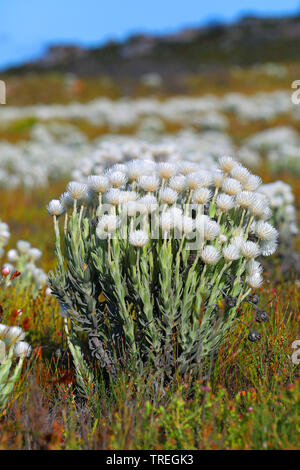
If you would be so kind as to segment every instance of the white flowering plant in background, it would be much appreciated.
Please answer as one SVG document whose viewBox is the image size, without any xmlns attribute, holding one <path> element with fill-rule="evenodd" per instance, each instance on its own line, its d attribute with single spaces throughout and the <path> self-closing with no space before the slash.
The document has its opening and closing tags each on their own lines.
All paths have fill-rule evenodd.
<svg viewBox="0 0 300 470">
<path fill-rule="evenodd" d="M 137 160 L 115 165 L 101 175 L 90 175 L 86 183 L 70 182 L 65 193 L 59 199 L 50 201 L 47 210 L 53 218 L 56 240 L 57 270 L 49 275 L 52 293 L 59 300 L 75 362 L 81 369 L 81 378 L 86 365 L 81 355 L 78 330 L 86 334 L 91 355 L 110 373 L 115 374 L 119 366 L 129 364 L 141 371 L 144 364 L 150 364 L 160 374 L 167 378 L 177 372 L 181 374 L 196 373 L 201 360 L 216 351 L 227 337 L 238 315 L 241 304 L 251 298 L 252 292 L 263 284 L 262 267 L 258 260 L 260 256 L 269 256 L 276 251 L 278 231 L 268 222 L 272 214 L 267 197 L 259 192 L 261 179 L 230 157 L 221 157 L 217 168 L 204 170 L 187 161 L 174 163 Z M 251 331 L 248 338 L 252 341 L 260 339 L 259 332 Z"/>
<path fill-rule="evenodd" d="M 18 382 L 21 373 L 24 360 L 27 357 L 31 355 L 31 347 L 27 342 L 23 341 L 25 337 L 25 333 L 19 326 L 8 326 L 4 324 L 0 324 L 0 410 L 9 399 L 16 383 Z"/>
<path fill-rule="evenodd" d="M 48 285 L 48 277 L 44 270 L 36 265 L 42 256 L 42 251 L 37 248 L 31 246 L 30 242 L 23 240 L 19 240 L 16 245 L 17 248 L 8 250 L 6 257 L 8 261 L 4 263 L 3 268 L 7 268 L 12 273 L 16 271 L 20 272 L 21 274 L 18 284 L 18 289 L 23 290 L 27 288 L 31 288 L 33 298 L 37 296 L 41 289 Z"/>
</svg>

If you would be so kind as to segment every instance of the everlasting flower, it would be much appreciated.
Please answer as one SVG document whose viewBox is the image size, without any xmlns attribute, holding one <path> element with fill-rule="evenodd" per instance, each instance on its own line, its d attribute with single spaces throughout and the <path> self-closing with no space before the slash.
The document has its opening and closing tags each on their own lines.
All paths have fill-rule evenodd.
<svg viewBox="0 0 300 470">
<path fill-rule="evenodd" d="M 237 195 L 242 189 L 241 183 L 238 181 L 236 179 L 227 177 L 228 178 L 225 178 L 222 185 L 222 189 L 226 194 L 233 195 Z"/>
<path fill-rule="evenodd" d="M 196 189 L 193 193 L 193 194 L 192 198 L 195 203 L 200 204 L 204 204 L 208 202 L 212 195 L 211 191 L 207 188 L 203 187 L 203 188 Z"/>
<path fill-rule="evenodd" d="M 270 224 L 269 223 L 262 220 L 259 220 L 256 224 L 255 231 L 258 238 L 265 241 L 269 241 L 276 240 L 278 235 L 278 233 L 276 229 Z"/>
<path fill-rule="evenodd" d="M 28 254 L 30 258 L 34 261 L 36 261 L 40 259 L 42 255 L 42 251 L 37 248 L 31 248 L 28 250 Z"/>
<path fill-rule="evenodd" d="M 139 177 L 138 182 L 138 186 L 146 192 L 153 192 L 157 190 L 159 186 L 159 182 L 160 182 L 158 177 L 154 175 L 153 176 L 149 175 L 143 175 Z"/>
<path fill-rule="evenodd" d="M 85 184 L 73 181 L 72 181 L 68 183 L 67 187 L 67 191 L 72 198 L 76 200 L 82 199 L 85 194 L 87 190 L 87 185 Z"/>
<path fill-rule="evenodd" d="M 254 198 L 254 194 L 252 192 L 248 191 L 241 191 L 236 197 L 236 201 L 237 205 L 245 209 L 249 208 L 253 202 Z"/>
<path fill-rule="evenodd" d="M 236 260 L 240 258 L 240 251 L 238 247 L 234 244 L 230 243 L 232 244 L 230 244 L 223 248 L 222 253 L 223 251 L 223 255 L 226 261 L 229 262 Z"/>
<path fill-rule="evenodd" d="M 250 207 L 249 205 L 249 209 L 252 215 L 260 217 L 265 211 L 267 206 L 267 202 L 266 198 L 262 195 L 255 194 L 252 201 Z"/>
<path fill-rule="evenodd" d="M 251 287 L 254 289 L 258 288 L 262 285 L 263 281 L 263 280 L 262 276 L 258 273 L 252 275 L 247 277 L 246 280 L 246 281 L 249 285 Z"/>
<path fill-rule="evenodd" d="M 241 251 L 243 255 L 246 259 L 250 259 L 255 258 L 258 256 L 259 256 L 260 252 L 259 246 L 255 243 L 251 241 L 243 241 L 241 244 Z"/>
<path fill-rule="evenodd" d="M 160 189 L 159 196 L 160 200 L 166 203 L 167 204 L 173 204 L 177 201 L 178 193 L 172 189 L 170 188 L 166 188 L 161 190 Z"/>
<path fill-rule="evenodd" d="M 19 240 L 16 245 L 17 245 L 17 250 L 18 250 L 20 254 L 27 254 L 29 251 L 31 247 L 30 243 L 26 241 L 22 240 Z"/>
<path fill-rule="evenodd" d="M 114 188 L 119 188 L 127 183 L 128 178 L 126 174 L 120 171 L 112 171 L 114 172 L 109 172 L 107 175 L 111 184 Z"/>
<path fill-rule="evenodd" d="M 73 208 L 74 204 L 74 200 L 67 191 L 60 196 L 60 202 L 63 207 L 64 211 L 64 212 L 68 210 Z"/>
<path fill-rule="evenodd" d="M 19 257 L 19 254 L 16 249 L 12 249 L 7 252 L 7 258 L 10 262 L 14 262 L 18 261 Z"/>
<path fill-rule="evenodd" d="M 188 216 L 183 216 L 182 219 L 182 229 L 183 233 L 188 234 L 186 233 L 191 233 L 194 229 L 194 225 L 195 223 L 193 218 Z"/>
<path fill-rule="evenodd" d="M 108 190 L 110 186 L 110 182 L 108 177 L 103 175 L 90 175 L 88 178 L 88 187 L 97 193 L 103 193 L 107 191 Z"/>
<path fill-rule="evenodd" d="M 247 264 L 247 269 L 249 276 L 252 276 L 256 274 L 260 274 L 263 272 L 263 268 L 262 268 L 261 264 L 253 259 L 250 259 Z"/>
<path fill-rule="evenodd" d="M 142 213 L 149 214 L 157 210 L 158 206 L 158 202 L 155 196 L 148 194 L 144 196 L 143 196 L 138 202 L 141 207 L 140 213 L 141 212 Z"/>
<path fill-rule="evenodd" d="M 205 264 L 215 264 L 220 258 L 220 253 L 217 248 L 213 247 L 215 246 L 208 245 L 202 250 L 201 254 L 201 258 Z"/>
<path fill-rule="evenodd" d="M 5 341 L 12 342 L 16 341 L 16 340 L 20 341 L 24 339 L 25 338 L 25 334 L 21 327 L 15 326 L 11 326 L 13 327 L 9 327 L 7 331 L 6 330 Z"/>
<path fill-rule="evenodd" d="M 221 171 L 219 170 L 217 170 L 213 172 L 212 179 L 213 183 L 216 188 L 220 188 L 222 186 L 224 179 L 224 173 Z"/>
<path fill-rule="evenodd" d="M 106 192 L 105 195 L 105 200 L 106 202 L 115 206 L 117 206 L 120 202 L 121 193 L 120 189 L 114 188 L 112 188 Z"/>
<path fill-rule="evenodd" d="M 145 246 L 148 242 L 149 240 L 148 235 L 145 231 L 141 230 L 135 230 L 129 233 L 129 240 L 130 244 L 137 247 L 141 247 Z"/>
<path fill-rule="evenodd" d="M 255 175 L 253 175 L 251 174 L 248 178 L 243 184 L 243 189 L 246 191 L 255 191 L 261 185 L 262 181 L 260 177 Z"/>
<path fill-rule="evenodd" d="M 13 351 L 15 356 L 18 357 L 29 357 L 31 353 L 31 349 L 30 345 L 26 342 L 22 341 L 17 341 L 19 342 L 15 343 Z"/>
<path fill-rule="evenodd" d="M 119 219 L 117 216 L 113 215 L 103 215 L 99 221 L 97 227 L 96 231 L 97 235 L 102 232 L 109 232 L 109 233 L 113 232 L 118 228 L 119 224 Z"/>
<path fill-rule="evenodd" d="M 265 256 L 269 256 L 275 253 L 275 252 L 277 248 L 277 239 L 270 239 L 272 240 L 267 240 L 262 242 L 260 246 L 262 255 Z"/>
<path fill-rule="evenodd" d="M 158 164 L 157 170 L 159 175 L 163 178 L 170 178 L 175 175 L 177 170 L 176 165 L 172 164 L 173 163 L 162 162 Z"/>
<path fill-rule="evenodd" d="M 160 217 L 160 225 L 163 233 L 166 232 L 168 232 L 173 229 L 175 225 L 174 216 L 170 211 L 166 211 L 162 213 Z"/>
<path fill-rule="evenodd" d="M 224 212 L 228 212 L 230 210 L 234 207 L 234 200 L 232 196 L 223 193 L 219 195 L 218 196 L 216 200 L 216 204 L 219 209 Z"/>
<path fill-rule="evenodd" d="M 51 200 L 47 206 L 46 206 L 48 213 L 52 216 L 57 216 L 57 217 L 61 215 L 65 212 L 65 208 L 64 207 L 59 200 Z"/>
<path fill-rule="evenodd" d="M 229 173 L 236 164 L 236 162 L 232 157 L 228 156 L 223 156 L 225 157 L 220 157 L 218 161 L 220 167 L 225 173 Z"/>
<path fill-rule="evenodd" d="M 218 237 L 218 236 L 220 233 L 221 228 L 219 224 L 213 220 L 207 220 L 204 225 L 204 238 L 207 240 L 211 241 Z"/>
<path fill-rule="evenodd" d="M 242 165 L 238 163 L 236 163 L 233 167 L 230 172 L 231 176 L 243 184 L 245 184 L 248 180 L 250 176 L 250 174 L 249 170 Z"/>
<path fill-rule="evenodd" d="M 177 175 L 170 178 L 169 184 L 170 188 L 174 190 L 179 193 L 180 193 L 186 189 L 187 185 L 186 179 L 185 176 L 181 175 Z"/>
</svg>

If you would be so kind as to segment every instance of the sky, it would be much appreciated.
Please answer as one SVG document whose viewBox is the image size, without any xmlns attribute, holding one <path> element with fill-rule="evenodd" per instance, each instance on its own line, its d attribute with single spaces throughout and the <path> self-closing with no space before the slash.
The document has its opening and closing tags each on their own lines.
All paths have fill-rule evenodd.
<svg viewBox="0 0 300 470">
<path fill-rule="evenodd" d="M 230 22 L 248 13 L 254 13 L 266 16 L 273 15 L 279 16 L 285 14 L 300 13 L 300 0 L 213 0 L 208 2 L 204 0 L 0 0 L 0 70 L 39 57 L 50 44 L 78 44 L 84 46 L 96 46 L 112 39 L 117 40 L 123 40 L 132 34 L 144 32 L 160 34 L 166 32 L 173 32 L 188 26 L 196 26 L 216 20 Z"/>
</svg>

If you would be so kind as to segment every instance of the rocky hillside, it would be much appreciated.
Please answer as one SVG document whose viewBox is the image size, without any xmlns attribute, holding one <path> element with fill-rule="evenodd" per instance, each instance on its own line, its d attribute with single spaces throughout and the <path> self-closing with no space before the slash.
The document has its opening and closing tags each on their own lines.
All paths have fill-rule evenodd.
<svg viewBox="0 0 300 470">
<path fill-rule="evenodd" d="M 15 73 L 32 72 L 70 72 L 82 76 L 109 75 L 113 77 L 139 77 L 144 74 L 154 72 L 166 76 L 178 74 L 194 73 L 222 68 L 229 65 L 238 65 L 247 66 L 255 63 L 270 62 L 298 62 L 300 57 L 299 53 L 300 37 L 300 16 L 280 18 L 267 18 L 245 17 L 233 24 L 216 24 L 204 27 L 183 30 L 175 34 L 161 36 L 145 35 L 132 36 L 125 42 L 110 42 L 100 48 L 86 49 L 75 46 L 56 45 L 50 47 L 44 57 L 38 60 L 10 70 Z"/>
</svg>

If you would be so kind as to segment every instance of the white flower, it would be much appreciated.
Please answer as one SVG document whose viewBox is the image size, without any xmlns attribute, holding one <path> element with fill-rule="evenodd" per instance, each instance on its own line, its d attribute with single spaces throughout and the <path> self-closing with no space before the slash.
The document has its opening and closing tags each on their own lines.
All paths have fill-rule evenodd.
<svg viewBox="0 0 300 470">
<path fill-rule="evenodd" d="M 20 327 L 16 326 L 11 326 L 13 327 L 9 327 L 7 331 L 4 339 L 9 342 L 13 342 L 17 340 L 20 341 L 24 339 L 25 337 L 25 332 Z"/>
<path fill-rule="evenodd" d="M 275 253 L 275 252 L 277 248 L 277 240 L 275 239 L 270 239 L 272 240 L 267 240 L 262 242 L 260 246 L 262 255 L 265 256 L 269 256 Z"/>
<path fill-rule="evenodd" d="M 8 326 L 4 324 L 0 324 L 0 338 L 4 338 L 5 337 L 7 332 L 9 328 Z"/>
<path fill-rule="evenodd" d="M 227 178 L 224 179 L 222 186 L 222 190 L 226 193 L 230 195 L 235 195 L 239 193 L 242 189 L 241 183 L 238 181 L 236 179 L 227 177 Z"/>
<path fill-rule="evenodd" d="M 248 180 L 250 176 L 250 174 L 249 170 L 239 163 L 236 163 L 233 167 L 230 172 L 231 176 L 242 183 L 243 184 L 245 184 Z"/>
<path fill-rule="evenodd" d="M 36 261 L 41 258 L 42 254 L 42 251 L 37 248 L 30 248 L 28 252 L 29 257 L 34 261 Z"/>
<path fill-rule="evenodd" d="M 269 223 L 262 220 L 260 220 L 256 223 L 255 232 L 259 239 L 266 241 L 276 240 L 278 235 L 278 233 L 276 229 L 270 224 Z"/>
<path fill-rule="evenodd" d="M 125 210 L 126 211 L 128 216 L 131 217 L 135 217 L 140 210 L 139 207 L 139 203 L 136 201 L 128 201 L 125 205 L 124 203 L 123 210 Z"/>
<path fill-rule="evenodd" d="M 13 352 L 16 357 L 29 357 L 31 353 L 31 349 L 30 345 L 26 342 L 22 341 L 19 341 L 15 343 L 14 347 Z"/>
<path fill-rule="evenodd" d="M 130 201 L 135 201 L 137 198 L 137 193 L 134 191 L 120 191 L 119 196 L 119 203 L 122 204 L 126 203 Z"/>
<path fill-rule="evenodd" d="M 124 173 L 120 171 L 111 171 L 113 172 L 108 172 L 107 175 L 111 184 L 114 188 L 119 188 L 127 183 L 128 179 L 127 175 Z"/>
<path fill-rule="evenodd" d="M 255 257 L 259 256 L 260 252 L 259 246 L 255 243 L 251 241 L 245 241 L 245 240 L 241 243 L 241 247 L 240 248 L 243 255 L 246 259 L 257 258 Z"/>
<path fill-rule="evenodd" d="M 217 170 L 213 172 L 212 177 L 213 183 L 216 188 L 220 188 L 222 186 L 224 179 L 224 173 L 221 171 L 219 170 Z"/>
<path fill-rule="evenodd" d="M 73 208 L 74 204 L 74 200 L 67 191 L 60 196 L 60 202 L 64 209 L 64 211 L 68 211 L 66 210 Z"/>
<path fill-rule="evenodd" d="M 233 261 L 239 259 L 240 255 L 240 251 L 236 244 L 230 243 L 230 244 L 223 248 L 223 255 L 226 261 L 228 262 Z"/>
<path fill-rule="evenodd" d="M 252 173 L 248 178 L 243 184 L 243 189 L 247 191 L 255 191 L 261 185 L 262 181 L 260 177 L 256 175 L 252 175 Z"/>
<path fill-rule="evenodd" d="M 160 200 L 161 200 L 167 204 L 172 204 L 176 202 L 177 201 L 178 193 L 172 189 L 170 188 L 166 188 L 159 191 L 159 196 Z"/>
<path fill-rule="evenodd" d="M 170 211 L 166 211 L 162 213 L 160 217 L 160 225 L 163 233 L 164 232 L 168 232 L 172 229 L 173 229 L 175 225 L 174 222 L 174 216 Z"/>
<path fill-rule="evenodd" d="M 7 253 L 7 258 L 10 262 L 14 262 L 18 261 L 19 257 L 19 255 L 17 251 L 18 250 L 12 249 L 10 249 Z"/>
<path fill-rule="evenodd" d="M 266 197 L 262 195 L 258 194 L 255 194 L 252 201 L 250 206 L 249 207 L 251 214 L 258 217 L 265 213 L 266 209 L 267 206 L 268 208 L 268 203 Z"/>
<path fill-rule="evenodd" d="M 145 231 L 141 230 L 135 230 L 131 232 L 130 231 L 129 240 L 130 244 L 137 247 L 142 247 L 146 245 L 148 243 L 149 239 L 148 235 Z"/>
<path fill-rule="evenodd" d="M 175 175 L 177 170 L 176 165 L 166 162 L 162 162 L 158 164 L 157 169 L 159 175 L 163 178 L 169 178 Z"/>
<path fill-rule="evenodd" d="M 199 188 L 195 190 L 194 190 L 192 198 L 194 202 L 200 204 L 204 204 L 208 202 L 212 195 L 211 191 L 207 188 L 203 187 L 204 188 Z"/>
<path fill-rule="evenodd" d="M 263 270 L 261 264 L 253 259 L 250 259 L 247 264 L 247 269 L 249 276 L 252 276 L 256 274 L 262 274 Z"/>
<path fill-rule="evenodd" d="M 109 179 L 107 176 L 101 175 L 92 175 L 88 176 L 88 187 L 97 193 L 103 193 L 109 189 L 110 183 Z"/>
<path fill-rule="evenodd" d="M 186 179 L 188 187 L 193 190 L 201 187 L 203 182 L 203 179 L 202 179 L 200 174 L 195 172 L 196 173 L 191 173 L 186 176 Z"/>
<path fill-rule="evenodd" d="M 195 220 L 195 226 L 198 232 L 202 234 L 204 234 L 204 229 L 206 224 L 211 220 L 209 216 L 202 214 L 203 215 L 198 215 Z"/>
<path fill-rule="evenodd" d="M 96 234 L 103 232 L 108 232 L 110 233 L 115 231 L 118 227 L 120 222 L 118 217 L 114 215 L 110 215 L 104 214 L 101 218 L 98 223 L 96 231 Z"/>
<path fill-rule="evenodd" d="M 247 276 L 246 281 L 249 285 L 251 287 L 254 289 L 258 288 L 262 285 L 263 281 L 263 280 L 262 276 L 258 273 L 252 275 L 251 276 Z"/>
<path fill-rule="evenodd" d="M 205 264 L 215 264 L 220 258 L 220 252 L 214 246 L 208 245 L 202 250 L 201 254 L 201 258 Z"/>
<path fill-rule="evenodd" d="M 27 254 L 29 251 L 31 247 L 31 244 L 28 242 L 23 240 L 19 240 L 16 245 L 18 250 L 20 254 Z"/>
<path fill-rule="evenodd" d="M 180 193 L 186 189 L 187 185 L 186 179 L 185 176 L 181 175 L 177 175 L 175 176 L 174 176 L 170 179 L 169 184 L 170 188 Z"/>
<path fill-rule="evenodd" d="M 254 199 L 254 195 L 252 192 L 248 191 L 241 191 L 236 197 L 236 202 L 238 206 L 245 208 L 249 208 L 251 204 L 252 204 Z"/>
<path fill-rule="evenodd" d="M 218 238 L 218 242 L 221 244 L 225 243 L 227 240 L 227 236 L 221 233 Z"/>
<path fill-rule="evenodd" d="M 70 182 L 69 182 L 66 189 L 67 189 L 67 191 L 72 198 L 78 200 L 82 198 L 85 194 L 87 190 L 87 185 L 85 184 L 73 181 L 72 181 Z"/>
<path fill-rule="evenodd" d="M 153 169 L 153 162 L 151 162 L 143 160 L 133 160 L 128 163 L 127 164 L 127 171 L 128 177 L 130 181 L 135 181 L 141 176 L 149 173 L 150 167 Z M 150 163 L 151 165 L 148 164 Z"/>
<path fill-rule="evenodd" d="M 51 200 L 47 206 L 46 207 L 49 214 L 53 216 L 57 216 L 57 217 L 61 215 L 65 212 L 65 208 L 64 207 L 59 200 Z"/>
<path fill-rule="evenodd" d="M 116 206 L 119 204 L 120 200 L 120 196 L 121 192 L 119 189 L 115 188 L 112 188 L 106 192 L 105 195 L 105 200 L 106 202 L 115 206 Z"/>
<path fill-rule="evenodd" d="M 222 211 L 226 212 L 230 210 L 234 207 L 234 201 L 233 197 L 224 193 L 220 193 L 222 194 L 219 194 L 216 200 L 216 204 L 218 208 Z"/>
<path fill-rule="evenodd" d="M 142 210 L 139 211 L 142 213 L 149 214 L 157 210 L 158 206 L 158 202 L 155 196 L 148 194 L 144 196 L 138 201 L 138 202 L 142 209 Z"/>
<path fill-rule="evenodd" d="M 160 182 L 158 177 L 154 175 L 153 176 L 149 175 L 143 175 L 139 177 L 138 182 L 138 186 L 146 192 L 153 192 L 157 190 Z"/>
<path fill-rule="evenodd" d="M 187 216 L 183 216 L 182 219 L 182 229 L 183 233 L 188 234 L 186 233 L 191 233 L 194 229 L 194 219 L 192 219 L 192 217 Z"/>
<path fill-rule="evenodd" d="M 207 240 L 211 241 L 215 239 L 220 233 L 221 228 L 219 224 L 213 220 L 207 220 L 204 225 L 204 238 Z"/>
<path fill-rule="evenodd" d="M 220 157 L 218 161 L 220 167 L 225 173 L 229 173 L 236 164 L 236 162 L 232 157 L 228 156 L 222 156 L 224 157 Z"/>
<path fill-rule="evenodd" d="M 179 164 L 180 171 L 183 175 L 187 175 L 193 173 L 195 173 L 197 169 L 197 164 L 193 162 L 187 161 L 181 161 Z"/>
</svg>

